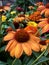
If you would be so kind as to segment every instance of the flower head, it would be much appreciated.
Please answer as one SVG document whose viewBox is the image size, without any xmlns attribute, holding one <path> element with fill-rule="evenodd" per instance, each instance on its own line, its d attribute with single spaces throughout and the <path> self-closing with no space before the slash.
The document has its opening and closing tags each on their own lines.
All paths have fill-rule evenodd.
<svg viewBox="0 0 49 65">
<path fill-rule="evenodd" d="M 11 11 L 12 16 L 14 14 L 16 14 L 16 11 Z"/>
<path fill-rule="evenodd" d="M 2 22 L 6 21 L 7 17 L 4 15 L 2 15 Z"/>
<path fill-rule="evenodd" d="M 28 24 L 26 25 L 37 27 L 37 23 L 32 21 L 30 21 L 26 23 Z"/>
<path fill-rule="evenodd" d="M 13 31 L 8 32 L 8 34 L 4 37 L 4 41 L 8 41 L 9 39 L 9 41 L 5 49 L 5 51 L 7 51 L 11 53 L 9 54 L 13 57 L 20 58 L 20 57 L 23 53 L 24 51 L 26 55 L 27 54 L 29 57 L 32 53 L 32 49 L 33 50 L 37 52 L 41 51 L 40 50 L 40 46 L 39 43 L 40 39 L 37 37 L 29 33 L 25 30 L 24 29 L 20 29 L 20 30 L 15 31 L 17 32 Z"/>
</svg>

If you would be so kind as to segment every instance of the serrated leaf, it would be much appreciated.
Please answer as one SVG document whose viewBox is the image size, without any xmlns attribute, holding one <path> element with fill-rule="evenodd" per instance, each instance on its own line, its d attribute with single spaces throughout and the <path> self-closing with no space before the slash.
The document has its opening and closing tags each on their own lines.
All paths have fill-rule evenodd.
<svg viewBox="0 0 49 65">
<path fill-rule="evenodd" d="M 41 63 L 49 60 L 49 58 L 48 58 L 44 56 L 43 55 L 35 65 L 37 65 Z"/>
</svg>

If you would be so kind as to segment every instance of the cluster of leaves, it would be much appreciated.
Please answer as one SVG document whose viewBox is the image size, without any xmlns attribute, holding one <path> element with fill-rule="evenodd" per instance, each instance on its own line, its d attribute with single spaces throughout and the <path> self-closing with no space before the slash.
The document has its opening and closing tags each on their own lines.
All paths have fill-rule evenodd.
<svg viewBox="0 0 49 65">
<path fill-rule="evenodd" d="M 15 15 L 12 16 L 10 14 L 11 11 L 9 11 L 3 14 L 6 14 L 7 17 L 7 21 L 6 22 L 2 22 L 0 17 L 0 65 L 48 65 L 49 64 L 49 55 L 48 55 L 48 48 L 41 53 L 41 52 L 38 53 L 33 51 L 32 56 L 29 57 L 24 54 L 22 55 L 20 59 L 11 58 L 11 57 L 8 52 L 5 52 L 5 47 L 6 47 L 7 42 L 5 43 L 3 42 L 3 38 L 6 33 L 6 29 L 8 28 L 8 26 L 11 26 L 13 28 L 13 30 L 15 30 L 15 28 L 12 22 L 12 18 L 15 17 Z M 20 0 L 16 2 L 16 4 L 14 6 L 13 5 L 11 6 L 11 10 L 16 7 L 15 6 L 21 6 L 22 8 L 24 8 L 25 11 L 30 14 L 30 11 L 28 11 L 27 6 L 29 6 L 29 5 L 34 5 L 33 0 L 27 0 L 26 2 L 25 0 Z M 44 34 L 49 39 L 49 34 L 47 34 L 46 33 Z M 35 10 L 36 10 L 36 7 L 35 7 Z M 17 13 L 19 13 L 18 11 Z M 29 3 L 29 4 L 28 3 Z M 23 6 L 23 7 L 22 6 Z"/>
</svg>

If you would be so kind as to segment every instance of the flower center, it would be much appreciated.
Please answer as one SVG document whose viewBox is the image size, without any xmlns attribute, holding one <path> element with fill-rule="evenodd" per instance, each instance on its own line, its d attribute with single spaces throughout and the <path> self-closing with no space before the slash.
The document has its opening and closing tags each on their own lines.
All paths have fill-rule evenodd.
<svg viewBox="0 0 49 65">
<path fill-rule="evenodd" d="M 21 43 L 23 42 L 27 42 L 28 41 L 30 37 L 28 33 L 29 32 L 24 31 L 26 30 L 20 29 L 22 30 L 17 31 L 15 37 L 16 40 Z"/>
<path fill-rule="evenodd" d="M 45 41 L 40 41 L 40 44 L 45 45 L 46 45 L 46 41 L 44 40 Z"/>
</svg>

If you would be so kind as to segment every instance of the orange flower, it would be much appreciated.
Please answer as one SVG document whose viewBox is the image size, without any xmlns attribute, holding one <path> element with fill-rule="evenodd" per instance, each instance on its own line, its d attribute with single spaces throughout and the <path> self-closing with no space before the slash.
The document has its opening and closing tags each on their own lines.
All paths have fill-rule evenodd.
<svg viewBox="0 0 49 65">
<path fill-rule="evenodd" d="M 41 18 L 40 11 L 37 11 L 35 12 L 29 16 L 29 19 L 35 21 L 37 21 Z"/>
<path fill-rule="evenodd" d="M 42 28 L 42 33 L 48 32 L 49 30 L 49 24 L 45 25 L 47 26 L 44 26 L 43 30 Z"/>
<path fill-rule="evenodd" d="M 47 3 L 46 6 L 46 8 L 49 8 L 49 3 Z"/>
<path fill-rule="evenodd" d="M 36 4 L 37 6 L 44 5 L 43 2 L 37 2 Z"/>
<path fill-rule="evenodd" d="M 46 16 L 44 17 L 49 17 L 49 8 L 45 8 L 45 9 L 41 11 L 41 15 L 44 14 Z"/>
<path fill-rule="evenodd" d="M 45 50 L 47 47 L 49 43 L 49 40 L 45 40 L 43 41 L 38 42 L 40 43 L 40 45 L 41 51 Z"/>
<path fill-rule="evenodd" d="M 34 8 L 33 6 L 30 6 L 28 7 L 30 10 Z"/>
<path fill-rule="evenodd" d="M 32 53 L 32 49 L 33 50 L 37 52 L 41 51 L 40 50 L 40 46 L 39 43 L 40 39 L 37 37 L 29 33 L 25 30 L 23 29 L 19 29 L 21 30 L 13 31 L 7 32 L 9 33 L 5 36 L 3 40 L 5 41 L 9 41 L 5 49 L 5 51 L 7 51 L 11 53 L 9 54 L 13 57 L 20 58 L 20 57 L 23 53 L 24 51 L 29 57 Z"/>
<path fill-rule="evenodd" d="M 46 18 L 42 19 L 39 20 L 42 21 L 38 23 L 38 27 L 39 27 L 43 28 L 47 23 L 48 25 L 48 19 Z"/>
<path fill-rule="evenodd" d="M 48 17 L 47 19 L 44 20 L 43 18 L 43 21 L 39 22 L 38 27 L 41 27 L 42 29 L 42 33 L 44 33 L 48 31 L 49 31 L 49 23 L 48 19 L 49 21 Z"/>
<path fill-rule="evenodd" d="M 35 34 L 37 31 L 37 27 L 30 26 L 26 26 L 28 27 L 25 27 L 25 30 L 33 34 Z"/>
<path fill-rule="evenodd" d="M 15 17 L 13 20 L 16 22 L 21 22 L 26 18 L 22 17 Z"/>
<path fill-rule="evenodd" d="M 11 9 L 10 6 L 4 6 L 4 10 L 10 10 Z"/>
<path fill-rule="evenodd" d="M 45 6 L 44 5 L 40 5 L 39 7 L 38 5 L 37 11 L 41 11 L 45 9 Z"/>
</svg>

